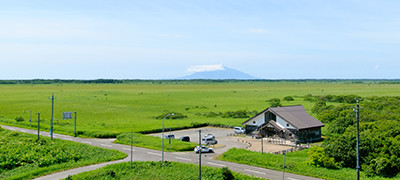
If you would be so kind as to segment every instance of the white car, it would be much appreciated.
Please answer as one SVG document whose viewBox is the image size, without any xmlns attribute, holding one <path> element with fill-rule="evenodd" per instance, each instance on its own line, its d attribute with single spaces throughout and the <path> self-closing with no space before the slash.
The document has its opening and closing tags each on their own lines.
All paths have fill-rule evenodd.
<svg viewBox="0 0 400 180">
<path fill-rule="evenodd" d="M 245 133 L 245 129 L 242 127 L 234 127 L 234 132 L 238 134 L 244 134 Z"/>
<path fill-rule="evenodd" d="M 215 139 L 215 136 L 211 134 L 208 134 L 203 137 L 205 138 L 210 138 Z"/>
<path fill-rule="evenodd" d="M 201 151 L 203 153 L 213 153 L 214 152 L 213 149 L 205 146 L 201 146 Z M 196 152 L 194 153 L 199 153 L 200 147 L 200 146 L 196 146 L 198 147 L 195 147 L 194 151 Z"/>
<path fill-rule="evenodd" d="M 201 143 L 204 144 L 208 144 L 206 145 L 211 144 L 217 144 L 218 141 L 215 139 L 211 137 L 204 137 L 206 138 L 202 138 Z"/>
</svg>

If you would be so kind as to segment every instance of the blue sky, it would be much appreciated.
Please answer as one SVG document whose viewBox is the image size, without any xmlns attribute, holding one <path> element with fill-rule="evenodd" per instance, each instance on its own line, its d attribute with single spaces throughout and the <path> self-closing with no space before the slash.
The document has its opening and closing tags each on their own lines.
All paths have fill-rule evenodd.
<svg viewBox="0 0 400 180">
<path fill-rule="evenodd" d="M 346 79 L 353 78 L 382 78 L 391 79 L 400 78 L 400 14 L 398 10 L 400 1 L 340 0 L 321 1 L 317 0 L 262 0 L 258 1 L 238 0 L 183 0 L 179 1 L 165 0 L 128 1 L 76 0 L 61 1 L 39 0 L 1 0 L 0 5 L 0 79 L 31 79 L 36 78 L 57 79 L 90 79 L 105 78 L 128 79 L 167 79 L 180 77 L 190 74 L 193 67 L 223 64 L 227 66 L 263 79 L 296 79 L 311 78 L 315 79 L 332 78 Z"/>
</svg>

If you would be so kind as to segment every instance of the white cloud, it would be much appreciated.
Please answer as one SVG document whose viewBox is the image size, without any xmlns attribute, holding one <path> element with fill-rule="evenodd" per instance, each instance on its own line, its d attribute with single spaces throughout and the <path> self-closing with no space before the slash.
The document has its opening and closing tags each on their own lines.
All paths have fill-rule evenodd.
<svg viewBox="0 0 400 180">
<path fill-rule="evenodd" d="M 187 69 L 188 72 L 202 72 L 209 71 L 224 70 L 223 64 L 218 64 L 216 65 L 202 65 L 192 66 Z"/>
<path fill-rule="evenodd" d="M 247 30 L 251 33 L 265 34 L 269 32 L 265 29 L 253 28 L 251 28 Z"/>
</svg>

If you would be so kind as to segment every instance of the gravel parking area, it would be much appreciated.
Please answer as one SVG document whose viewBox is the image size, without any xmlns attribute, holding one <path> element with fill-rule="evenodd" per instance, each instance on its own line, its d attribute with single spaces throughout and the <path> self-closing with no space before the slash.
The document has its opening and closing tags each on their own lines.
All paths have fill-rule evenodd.
<svg viewBox="0 0 400 180">
<path fill-rule="evenodd" d="M 198 130 L 202 130 L 201 135 L 203 137 L 207 134 L 213 134 L 218 142 L 220 142 L 220 139 L 228 137 L 228 134 L 232 134 L 233 133 L 233 129 L 225 128 L 207 127 L 203 127 L 205 128 L 199 128 L 180 130 L 170 132 L 169 129 L 165 129 L 164 134 L 164 135 L 173 134 L 175 135 L 175 139 L 178 139 L 183 136 L 188 136 L 190 137 L 190 141 L 193 142 L 198 143 L 199 141 L 199 134 Z M 154 134 L 149 134 L 149 135 L 161 137 L 162 135 L 162 133 L 152 133 Z"/>
<path fill-rule="evenodd" d="M 164 135 L 173 134 L 175 135 L 175 139 L 178 139 L 183 136 L 189 136 L 191 141 L 191 142 L 198 143 L 199 141 L 199 134 L 198 130 L 202 130 L 201 135 L 203 137 L 207 134 L 213 134 L 218 142 L 218 144 L 211 146 L 216 154 L 221 154 L 230 149 L 231 148 L 240 148 L 247 149 L 253 151 L 261 151 L 261 144 L 260 140 L 245 137 L 229 136 L 229 135 L 234 133 L 232 128 L 202 127 L 204 128 L 197 128 L 181 130 L 173 131 L 170 132 L 168 128 L 164 131 Z M 264 140 L 264 152 L 271 152 L 269 153 L 285 150 L 289 148 L 288 146 L 277 145 L 271 144 Z M 161 137 L 161 133 L 154 133 L 149 135 Z"/>
</svg>

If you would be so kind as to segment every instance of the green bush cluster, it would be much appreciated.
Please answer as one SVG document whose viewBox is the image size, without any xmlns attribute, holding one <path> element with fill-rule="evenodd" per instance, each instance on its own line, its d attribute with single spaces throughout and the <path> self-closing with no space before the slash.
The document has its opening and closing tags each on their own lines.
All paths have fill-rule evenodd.
<svg viewBox="0 0 400 180">
<path fill-rule="evenodd" d="M 313 166 L 316 167 L 325 167 L 331 169 L 337 169 L 338 167 L 337 163 L 335 162 L 334 158 L 330 157 L 328 157 L 325 153 L 324 148 L 317 146 L 313 146 L 308 152 L 308 164 Z"/>
<path fill-rule="evenodd" d="M 345 103 L 356 103 L 357 98 L 358 99 L 359 99 L 361 102 L 362 98 L 361 96 L 353 95 L 329 95 L 331 94 L 320 96 L 313 96 L 312 94 L 308 94 L 304 96 L 303 97 L 305 101 L 315 102 L 319 101 L 328 102 Z"/>
<path fill-rule="evenodd" d="M 279 98 L 272 98 L 266 101 L 270 103 L 270 107 L 277 107 L 282 106 L 281 102 Z"/>
<path fill-rule="evenodd" d="M 16 117 L 15 120 L 16 122 L 20 122 L 24 121 L 24 118 L 19 116 L 20 117 Z"/>
<path fill-rule="evenodd" d="M 201 114 L 202 113 L 197 113 L 197 115 L 200 115 L 211 118 L 212 117 L 232 118 L 248 118 L 257 114 L 259 112 L 255 111 L 239 110 L 235 111 L 231 111 L 221 112 L 208 112 Z"/>
<path fill-rule="evenodd" d="M 164 113 L 163 113 L 155 117 L 155 119 L 163 119 L 165 116 L 170 115 L 169 116 L 165 118 L 167 119 L 183 119 L 189 117 L 181 113 L 174 113 L 173 117 L 172 115 L 169 114 L 172 114 L 172 112 L 166 112 Z"/>
<path fill-rule="evenodd" d="M 370 97 L 363 100 L 360 104 L 360 156 L 361 168 L 367 175 L 372 176 L 377 175 L 389 177 L 396 176 L 400 171 L 400 109 L 398 106 L 400 103 L 400 97 Z M 329 157 L 333 157 L 340 167 L 349 167 L 353 168 L 356 163 L 356 113 L 352 111 L 356 104 L 342 104 L 335 107 L 330 107 L 323 110 L 319 111 L 318 117 L 325 122 L 329 122 L 328 131 L 329 136 L 324 142 L 326 153 Z M 316 104 L 317 107 L 322 104 Z"/>
</svg>

